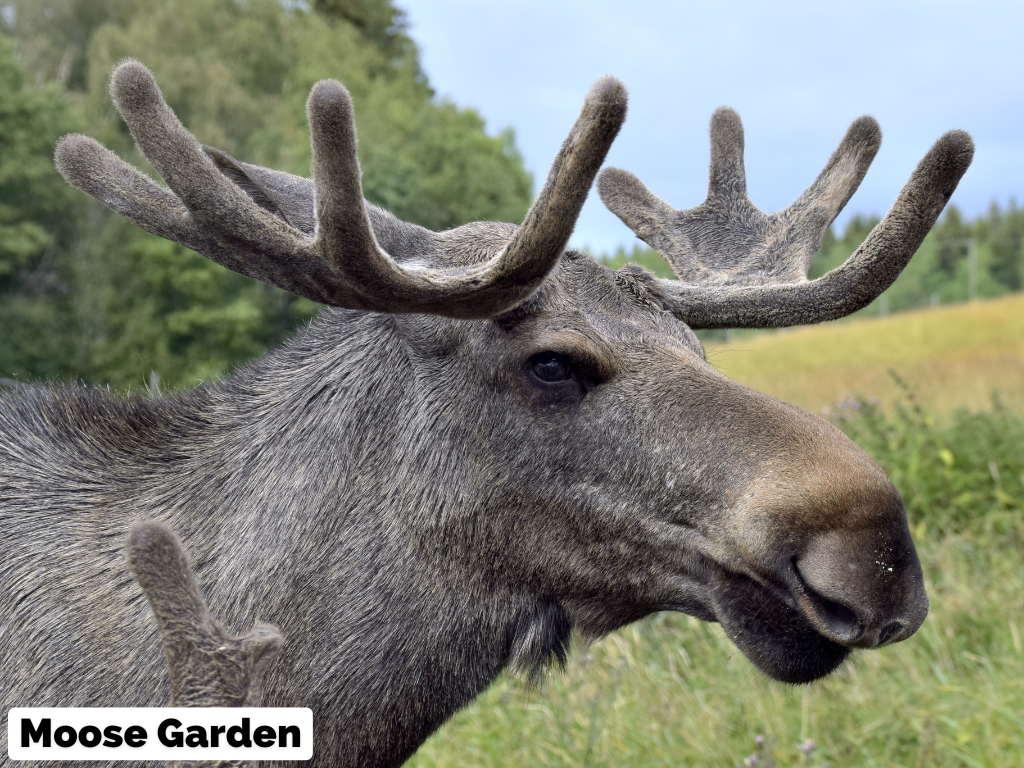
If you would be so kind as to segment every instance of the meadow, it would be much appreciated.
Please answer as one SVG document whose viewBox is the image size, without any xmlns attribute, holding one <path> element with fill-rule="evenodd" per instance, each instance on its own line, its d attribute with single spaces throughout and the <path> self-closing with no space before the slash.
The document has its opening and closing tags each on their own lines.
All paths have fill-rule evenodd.
<svg viewBox="0 0 1024 768">
<path fill-rule="evenodd" d="M 1005 402 L 1024 408 L 1024 292 L 997 299 L 908 311 L 886 317 L 864 317 L 812 326 L 749 334 L 737 331 L 729 341 L 706 343 L 707 360 L 730 378 L 819 414 L 857 394 L 890 405 L 903 391 L 890 372 L 894 370 L 908 384 L 924 407 L 936 413 L 949 413 L 957 408 L 984 409 L 990 405 L 993 391 L 998 391 Z"/>
<path fill-rule="evenodd" d="M 857 653 L 835 675 L 811 685 L 791 687 L 768 681 L 738 652 L 719 627 L 678 614 L 657 614 L 586 648 L 578 643 L 564 672 L 555 671 L 537 690 L 513 678 L 503 678 L 435 735 L 408 764 L 417 768 L 432 766 L 806 766 L 912 768 L 960 767 L 1017 768 L 1024 764 L 1024 426 L 1024 295 L 999 300 L 743 337 L 709 348 L 709 359 L 733 378 L 827 415 L 879 461 L 903 493 L 931 599 L 931 614 L 915 637 L 882 651 Z"/>
</svg>

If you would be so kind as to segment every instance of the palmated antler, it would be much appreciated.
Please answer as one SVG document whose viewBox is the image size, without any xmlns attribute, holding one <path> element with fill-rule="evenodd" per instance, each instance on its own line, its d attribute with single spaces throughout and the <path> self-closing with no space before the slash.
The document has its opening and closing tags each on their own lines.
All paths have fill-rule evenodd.
<svg viewBox="0 0 1024 768">
<path fill-rule="evenodd" d="M 282 637 L 274 626 L 259 623 L 246 635 L 237 637 L 227 632 L 209 611 L 180 543 L 172 531 L 162 523 L 147 521 L 133 526 L 129 533 L 126 548 L 129 569 L 141 587 L 157 621 L 170 674 L 173 707 L 239 707 L 260 705 L 262 679 L 268 666 L 282 645 Z M 236 768 L 242 761 L 169 762 L 169 768 L 189 766 L 196 768 Z"/>
<path fill-rule="evenodd" d="M 939 216 L 973 158 L 973 142 L 966 132 L 953 130 L 943 135 L 926 155 L 888 213 L 846 263 L 814 281 L 807 281 L 808 268 L 825 232 L 859 186 L 881 143 L 881 132 L 875 119 L 865 116 L 855 121 L 815 182 L 790 207 L 769 216 L 761 212 L 747 198 L 743 158 L 743 129 L 738 115 L 730 108 L 719 108 L 711 120 L 711 160 L 708 198 L 701 206 L 677 211 L 655 195 L 632 173 L 611 167 L 602 172 L 597 185 L 603 202 L 640 237 L 664 257 L 680 280 L 659 282 L 665 308 L 694 328 L 779 327 L 837 319 L 864 307 L 894 282 Z"/>
<path fill-rule="evenodd" d="M 463 318 L 491 317 L 512 307 L 530 295 L 553 268 L 568 241 L 591 184 L 626 115 L 626 92 L 619 81 L 604 77 L 593 85 L 580 115 L 555 160 L 545 184 L 520 228 L 498 225 L 482 234 L 478 225 L 460 237 L 460 228 L 438 235 L 373 209 L 363 201 L 351 96 L 339 82 L 327 80 L 315 84 L 307 103 L 313 154 L 313 182 L 268 170 L 261 176 L 221 152 L 203 147 L 181 124 L 165 102 L 152 74 L 138 61 L 125 60 L 112 72 L 110 94 L 143 154 L 167 182 L 167 190 L 90 138 L 70 134 L 59 143 L 54 160 L 65 179 L 148 231 L 184 245 L 233 270 L 326 305 L 386 312 L 423 312 Z M 315 219 L 306 212 L 287 211 L 280 194 L 303 194 L 315 189 Z M 454 263 L 445 256 L 454 248 L 463 256 Z"/>
</svg>

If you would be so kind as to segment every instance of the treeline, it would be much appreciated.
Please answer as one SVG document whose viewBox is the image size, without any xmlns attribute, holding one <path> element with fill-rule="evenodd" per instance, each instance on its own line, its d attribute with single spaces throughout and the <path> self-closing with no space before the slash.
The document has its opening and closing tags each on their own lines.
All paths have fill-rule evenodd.
<svg viewBox="0 0 1024 768">
<path fill-rule="evenodd" d="M 1005 209 L 994 201 L 987 212 L 968 221 L 955 205 L 950 205 L 900 277 L 876 302 L 861 312 L 874 314 L 939 304 L 955 303 L 977 298 L 992 298 L 1021 289 L 1024 282 L 1024 210 L 1012 198 Z M 846 225 L 839 238 L 830 230 L 813 262 L 809 277 L 816 277 L 840 265 L 863 241 L 878 221 L 877 217 L 854 216 Z"/>
<path fill-rule="evenodd" d="M 510 131 L 489 136 L 478 113 L 438 98 L 429 85 L 402 13 L 388 0 L 315 0 L 311 4 L 260 0 L 14 0 L 0 7 L 0 298 L 0 378 L 24 380 L 76 380 L 135 389 L 158 377 L 168 387 L 215 377 L 282 338 L 316 311 L 313 304 L 230 272 L 185 249 L 142 232 L 66 185 L 53 168 L 52 150 L 59 136 L 75 130 L 93 136 L 129 161 L 153 173 L 133 145 L 105 90 L 112 65 L 125 56 L 137 57 L 153 70 L 171 107 L 199 139 L 245 161 L 308 176 L 310 153 L 304 106 L 311 85 L 331 76 L 345 82 L 355 101 L 365 196 L 404 219 L 438 230 L 476 219 L 520 222 L 529 204 L 533 186 Z"/>
<path fill-rule="evenodd" d="M 1006 208 L 993 201 L 987 213 L 968 221 L 955 205 L 950 205 L 899 278 L 882 296 L 857 314 L 876 315 L 920 307 L 961 302 L 976 298 L 992 298 L 1024 288 L 1024 210 L 1012 198 Z M 856 215 L 846 223 L 838 235 L 834 228 L 827 231 L 811 265 L 809 276 L 812 280 L 841 265 L 861 244 L 880 219 L 876 216 Z M 622 249 L 602 259 L 607 265 L 616 267 L 627 261 L 640 263 L 660 276 L 674 278 L 669 266 L 651 249 L 639 245 L 630 250 Z"/>
</svg>

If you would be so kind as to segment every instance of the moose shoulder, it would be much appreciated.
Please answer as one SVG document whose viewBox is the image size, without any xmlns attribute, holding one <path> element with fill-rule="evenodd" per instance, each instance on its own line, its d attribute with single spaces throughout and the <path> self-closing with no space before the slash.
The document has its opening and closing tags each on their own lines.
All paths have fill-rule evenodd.
<svg viewBox="0 0 1024 768">
<path fill-rule="evenodd" d="M 262 681 L 264 705 L 313 707 L 317 725 L 316 765 L 399 765 L 443 722 L 509 666 L 533 672 L 564 658 L 572 631 L 594 638 L 657 610 L 676 610 L 719 623 L 753 663 L 773 678 L 798 683 L 830 673 L 855 648 L 873 648 L 910 637 L 928 612 L 923 580 L 899 495 L 879 467 L 829 423 L 723 378 L 706 363 L 693 328 L 780 326 L 839 318 L 867 304 L 895 279 L 938 216 L 971 159 L 973 144 L 964 132 L 948 132 L 928 153 L 888 214 L 847 264 L 813 282 L 805 274 L 820 238 L 859 184 L 880 143 L 880 130 L 870 117 L 856 121 L 816 182 L 789 209 L 766 217 L 746 199 L 740 118 L 725 108 L 714 115 L 708 201 L 690 210 L 671 209 L 626 171 L 604 170 L 598 188 L 607 205 L 668 260 L 681 279 L 666 282 L 632 266 L 614 272 L 566 246 L 577 215 L 626 114 L 625 89 L 611 77 L 597 81 L 522 226 L 481 222 L 437 234 L 401 221 L 362 200 L 351 104 L 345 88 L 328 80 L 314 87 L 308 106 L 313 152 L 312 181 L 249 165 L 198 143 L 172 115 L 148 69 L 128 60 L 113 72 L 111 94 L 142 152 L 168 183 L 165 189 L 85 136 L 67 136 L 57 148 L 56 163 L 66 179 L 150 232 L 175 240 L 237 271 L 327 305 L 312 326 L 224 381 L 156 400 L 124 400 L 77 387 L 22 389 L 0 399 L 0 517 L 8 566 L 1 592 L 0 697 L 13 706 L 120 706 L 162 704 L 170 698 L 157 633 L 119 551 L 127 528 L 141 519 L 161 520 L 180 535 L 215 615 L 237 628 L 263 619 L 279 626 L 287 644 Z"/>
</svg>

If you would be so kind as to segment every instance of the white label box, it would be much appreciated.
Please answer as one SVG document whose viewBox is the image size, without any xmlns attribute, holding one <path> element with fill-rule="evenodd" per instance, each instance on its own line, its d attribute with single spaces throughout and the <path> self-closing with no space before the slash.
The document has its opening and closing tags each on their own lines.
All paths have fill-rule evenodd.
<svg viewBox="0 0 1024 768">
<path fill-rule="evenodd" d="M 310 760 L 313 754 L 313 716 L 310 708 L 166 708 L 14 708 L 8 714 L 8 755 L 13 760 L 89 760 L 100 761 L 123 760 Z"/>
</svg>

